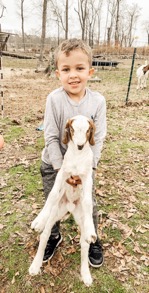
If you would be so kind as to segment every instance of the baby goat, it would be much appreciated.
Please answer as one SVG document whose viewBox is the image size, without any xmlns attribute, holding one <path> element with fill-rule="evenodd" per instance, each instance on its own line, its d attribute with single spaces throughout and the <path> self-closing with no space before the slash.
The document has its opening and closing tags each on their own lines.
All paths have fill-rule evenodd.
<svg viewBox="0 0 149 293">
<path fill-rule="evenodd" d="M 93 211 L 92 198 L 92 168 L 93 154 L 90 145 L 95 145 L 94 138 L 95 126 L 93 121 L 82 115 L 78 115 L 69 120 L 66 125 L 65 132 L 65 136 L 63 142 L 64 144 L 68 144 L 68 148 L 64 157 L 62 166 L 57 175 L 54 185 L 42 210 L 32 223 L 31 227 L 37 231 L 42 232 L 40 236 L 40 241 L 37 253 L 29 269 L 30 275 L 35 275 L 39 273 L 42 263 L 45 248 L 53 226 L 60 219 L 68 212 L 71 212 L 80 228 L 81 235 L 80 239 L 81 249 L 81 277 L 86 286 L 90 286 L 92 282 L 92 278 L 90 273 L 88 261 L 88 256 L 89 244 L 96 241 L 97 237 L 94 226 L 92 215 Z M 82 184 L 73 187 L 65 182 L 71 176 L 79 176 L 81 180 Z"/>
<path fill-rule="evenodd" d="M 148 65 L 146 60 L 145 65 L 141 65 L 138 69 L 137 68 L 136 75 L 138 79 L 137 89 L 142 88 L 140 89 L 146 88 L 146 83 L 149 73 L 149 63 Z"/>
</svg>

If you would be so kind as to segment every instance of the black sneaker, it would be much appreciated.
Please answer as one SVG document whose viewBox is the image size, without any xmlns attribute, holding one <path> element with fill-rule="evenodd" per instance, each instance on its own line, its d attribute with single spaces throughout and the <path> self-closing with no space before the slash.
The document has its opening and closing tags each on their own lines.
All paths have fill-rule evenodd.
<svg viewBox="0 0 149 293">
<path fill-rule="evenodd" d="M 58 246 L 62 241 L 62 237 L 60 233 L 59 234 L 59 235 L 55 237 L 51 236 L 50 237 L 47 243 L 47 245 L 45 249 L 43 260 L 43 262 L 46 262 L 52 258 L 56 250 L 56 249 Z"/>
<path fill-rule="evenodd" d="M 97 241 L 95 243 L 91 243 L 89 249 L 89 264 L 93 267 L 97 268 L 101 266 L 103 263 L 103 252 L 101 243 L 98 238 Z"/>
</svg>

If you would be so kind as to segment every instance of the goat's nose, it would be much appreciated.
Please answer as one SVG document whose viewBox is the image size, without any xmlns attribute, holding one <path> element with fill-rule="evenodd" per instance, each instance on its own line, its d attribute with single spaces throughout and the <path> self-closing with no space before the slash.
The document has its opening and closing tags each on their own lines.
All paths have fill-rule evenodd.
<svg viewBox="0 0 149 293">
<path fill-rule="evenodd" d="M 84 144 L 82 145 L 77 145 L 78 149 L 78 150 L 82 150 L 84 146 Z"/>
</svg>

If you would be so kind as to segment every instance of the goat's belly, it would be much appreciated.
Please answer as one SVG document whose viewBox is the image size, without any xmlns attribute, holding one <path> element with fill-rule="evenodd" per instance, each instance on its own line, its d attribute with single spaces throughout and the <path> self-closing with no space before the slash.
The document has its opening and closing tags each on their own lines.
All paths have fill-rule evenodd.
<svg viewBox="0 0 149 293">
<path fill-rule="evenodd" d="M 80 200 L 83 190 L 81 185 L 79 185 L 75 188 L 70 185 L 68 185 L 65 191 L 66 201 L 67 210 L 71 213 L 73 212 L 76 207 L 76 206 L 80 201 Z"/>
<path fill-rule="evenodd" d="M 76 206 L 75 204 L 71 202 L 67 202 L 67 208 L 68 212 L 73 213 L 74 210 Z"/>
</svg>

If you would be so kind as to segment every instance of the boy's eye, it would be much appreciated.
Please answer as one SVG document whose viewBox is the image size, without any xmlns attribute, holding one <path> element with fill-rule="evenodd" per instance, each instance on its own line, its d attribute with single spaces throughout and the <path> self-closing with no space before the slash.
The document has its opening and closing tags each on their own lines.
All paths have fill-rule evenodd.
<svg viewBox="0 0 149 293">
<path fill-rule="evenodd" d="M 69 71 L 69 68 L 66 68 L 62 69 L 62 71 L 67 72 Z"/>
<path fill-rule="evenodd" d="M 81 70 L 80 71 L 84 69 L 83 67 L 78 67 L 77 70 Z"/>
</svg>

